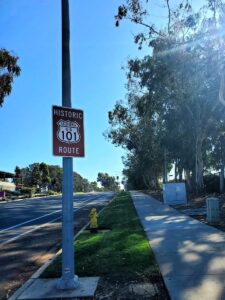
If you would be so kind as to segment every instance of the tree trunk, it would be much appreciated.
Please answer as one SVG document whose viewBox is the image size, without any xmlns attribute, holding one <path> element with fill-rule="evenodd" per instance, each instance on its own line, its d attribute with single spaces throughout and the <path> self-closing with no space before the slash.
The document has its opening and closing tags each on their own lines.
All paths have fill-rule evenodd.
<svg viewBox="0 0 225 300">
<path fill-rule="evenodd" d="M 203 138 L 199 136 L 198 135 L 196 139 L 196 143 L 195 164 L 195 175 L 196 193 L 198 194 L 203 191 L 204 187 L 203 176 L 203 163 L 202 152 Z"/>
<path fill-rule="evenodd" d="M 191 178 L 190 174 L 190 170 L 186 170 L 184 171 L 185 179 L 188 190 L 191 190 L 192 189 Z"/>
<path fill-rule="evenodd" d="M 174 181 L 177 182 L 178 172 L 179 174 L 178 169 L 178 161 L 176 158 L 174 168 Z"/>
<path fill-rule="evenodd" d="M 167 161 L 166 150 L 164 150 L 164 172 L 163 183 L 166 183 L 168 181 L 167 170 Z"/>
<path fill-rule="evenodd" d="M 220 174 L 220 192 L 221 194 L 224 193 L 224 163 L 221 167 Z"/>
<path fill-rule="evenodd" d="M 179 182 L 182 182 L 183 178 L 183 168 L 180 161 L 179 160 L 178 167 L 178 177 L 179 175 L 178 179 L 179 177 Z"/>
<path fill-rule="evenodd" d="M 159 190 L 159 185 L 158 176 L 156 175 L 154 179 L 155 186 L 155 190 Z"/>
<path fill-rule="evenodd" d="M 149 176 L 143 175 L 142 174 L 143 181 L 145 185 L 147 188 L 147 189 L 151 189 L 152 188 L 151 184 L 151 180 L 149 180 Z"/>
<path fill-rule="evenodd" d="M 179 172 L 179 182 L 182 182 L 183 178 L 183 169 L 180 169 Z"/>
</svg>

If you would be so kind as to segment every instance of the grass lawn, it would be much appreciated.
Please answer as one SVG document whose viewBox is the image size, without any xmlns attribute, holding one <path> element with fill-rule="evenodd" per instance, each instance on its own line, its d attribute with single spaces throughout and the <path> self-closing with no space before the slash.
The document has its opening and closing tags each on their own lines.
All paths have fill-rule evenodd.
<svg viewBox="0 0 225 300">
<path fill-rule="evenodd" d="M 158 268 L 155 263 L 154 258 L 143 230 L 138 218 L 129 193 L 122 192 L 118 195 L 113 200 L 99 216 L 98 221 L 100 227 L 110 227 L 112 230 L 108 232 L 94 234 L 86 233 L 81 234 L 77 239 L 75 243 L 75 268 L 77 276 L 126 276 L 127 279 L 136 279 L 159 274 Z M 55 261 L 44 273 L 42 277 L 46 278 L 57 277 L 61 277 L 61 255 Z"/>
</svg>

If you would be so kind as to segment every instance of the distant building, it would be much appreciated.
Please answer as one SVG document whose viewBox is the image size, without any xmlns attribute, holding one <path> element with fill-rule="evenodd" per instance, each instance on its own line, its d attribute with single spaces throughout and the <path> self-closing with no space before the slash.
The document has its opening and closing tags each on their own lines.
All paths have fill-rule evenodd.
<svg viewBox="0 0 225 300">
<path fill-rule="evenodd" d="M 16 187 L 16 185 L 12 182 L 10 182 L 6 181 L 10 178 L 14 178 L 15 174 L 13 173 L 2 171 L 0 171 L 0 192 L 1 190 L 10 191 L 15 191 Z"/>
<path fill-rule="evenodd" d="M 13 183 L 12 182 L 0 181 L 0 192 L 1 190 L 8 191 L 15 191 L 16 187 L 17 186 Z"/>
</svg>

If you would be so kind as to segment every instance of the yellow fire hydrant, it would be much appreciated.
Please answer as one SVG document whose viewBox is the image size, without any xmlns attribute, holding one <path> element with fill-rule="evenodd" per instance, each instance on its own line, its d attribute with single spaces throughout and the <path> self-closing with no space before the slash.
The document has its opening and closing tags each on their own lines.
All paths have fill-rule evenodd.
<svg viewBox="0 0 225 300">
<path fill-rule="evenodd" d="M 98 216 L 96 208 L 92 208 L 90 214 L 89 213 L 90 221 L 90 232 L 92 233 L 96 233 L 97 231 L 98 225 L 97 218 Z"/>
</svg>

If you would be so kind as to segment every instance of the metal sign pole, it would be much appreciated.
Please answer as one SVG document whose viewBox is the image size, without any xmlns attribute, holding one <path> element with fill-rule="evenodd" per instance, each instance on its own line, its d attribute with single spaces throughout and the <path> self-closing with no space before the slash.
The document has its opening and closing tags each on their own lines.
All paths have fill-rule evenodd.
<svg viewBox="0 0 225 300">
<path fill-rule="evenodd" d="M 74 264 L 73 227 L 73 164 L 72 157 L 63 157 L 63 175 L 62 190 L 63 194 L 62 207 L 62 217 L 63 215 L 62 224 L 62 277 L 58 281 L 57 287 L 60 289 L 73 289 L 77 287 L 79 283 L 78 278 L 74 273 Z M 70 60 L 70 42 L 69 7 L 69 0 L 61 0 L 62 14 L 62 106 L 71 108 L 71 83 Z"/>
</svg>

